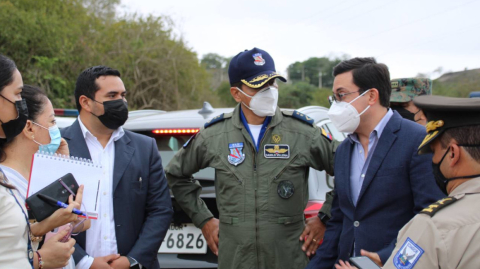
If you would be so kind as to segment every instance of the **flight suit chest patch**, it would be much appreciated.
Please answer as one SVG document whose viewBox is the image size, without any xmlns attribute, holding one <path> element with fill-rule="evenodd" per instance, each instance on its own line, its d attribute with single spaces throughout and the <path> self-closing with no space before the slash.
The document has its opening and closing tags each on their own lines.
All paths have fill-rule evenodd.
<svg viewBox="0 0 480 269">
<path fill-rule="evenodd" d="M 236 143 L 230 143 L 229 146 L 230 153 L 227 158 L 228 158 L 228 162 L 233 165 L 236 166 L 242 163 L 245 159 L 245 155 L 243 152 L 244 143 L 242 142 L 238 142 Z"/>
<path fill-rule="evenodd" d="M 290 158 L 290 150 L 289 145 L 285 144 L 268 144 L 264 145 L 264 157 L 267 158 L 273 158 L 286 159 Z"/>
<path fill-rule="evenodd" d="M 295 191 L 294 185 L 292 182 L 288 180 L 280 181 L 277 187 L 277 192 L 280 197 L 284 199 L 288 199 L 288 198 L 292 197 Z"/>
</svg>

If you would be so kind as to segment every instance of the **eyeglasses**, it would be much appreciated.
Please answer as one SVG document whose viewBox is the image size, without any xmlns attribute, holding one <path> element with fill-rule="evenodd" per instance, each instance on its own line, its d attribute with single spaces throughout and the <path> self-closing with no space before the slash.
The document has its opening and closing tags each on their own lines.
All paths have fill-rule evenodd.
<svg viewBox="0 0 480 269">
<path fill-rule="evenodd" d="M 360 90 L 353 92 L 341 93 L 337 93 L 333 95 L 329 96 L 329 103 L 332 104 L 334 102 L 342 102 L 344 97 L 350 94 L 357 93 L 361 91 L 362 91 L 362 89 L 358 89 Z"/>
</svg>

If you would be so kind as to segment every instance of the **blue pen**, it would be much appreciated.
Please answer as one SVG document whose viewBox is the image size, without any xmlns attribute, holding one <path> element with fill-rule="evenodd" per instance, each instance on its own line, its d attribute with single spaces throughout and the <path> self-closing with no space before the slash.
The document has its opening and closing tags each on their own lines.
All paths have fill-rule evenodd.
<svg viewBox="0 0 480 269">
<path fill-rule="evenodd" d="M 44 201 L 62 208 L 67 208 L 68 206 L 68 205 L 60 201 L 58 201 L 48 196 L 42 194 L 38 194 L 37 196 Z M 72 211 L 72 213 L 83 216 L 87 217 L 84 213 L 79 210 L 75 208 Z"/>
</svg>

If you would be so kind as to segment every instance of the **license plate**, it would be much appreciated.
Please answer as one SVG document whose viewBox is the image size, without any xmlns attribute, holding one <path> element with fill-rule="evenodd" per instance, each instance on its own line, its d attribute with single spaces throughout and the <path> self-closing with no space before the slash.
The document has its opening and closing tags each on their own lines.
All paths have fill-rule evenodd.
<svg viewBox="0 0 480 269">
<path fill-rule="evenodd" d="M 178 226 L 171 224 L 164 239 L 158 252 L 159 253 L 171 253 L 194 254 L 206 254 L 207 250 L 207 244 L 205 239 L 200 229 L 196 228 L 193 224 L 182 224 Z"/>
</svg>

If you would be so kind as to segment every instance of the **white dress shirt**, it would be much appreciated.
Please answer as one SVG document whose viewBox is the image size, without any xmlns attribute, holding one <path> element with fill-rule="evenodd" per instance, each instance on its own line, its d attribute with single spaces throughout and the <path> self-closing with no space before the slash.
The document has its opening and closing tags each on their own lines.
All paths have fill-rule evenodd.
<svg viewBox="0 0 480 269">
<path fill-rule="evenodd" d="M 125 133 L 122 127 L 120 127 L 112 133 L 112 135 L 105 148 L 100 143 L 94 135 L 89 131 L 78 116 L 78 120 L 92 160 L 93 161 L 102 165 L 103 173 L 103 177 L 100 184 L 98 202 L 98 220 L 91 220 L 91 227 L 86 232 L 86 251 L 89 256 L 82 258 L 75 268 L 80 269 L 86 269 L 90 268 L 94 258 L 118 253 L 114 219 L 113 202 L 113 178 L 115 154 L 115 146 L 114 142 L 120 139 Z"/>
</svg>

